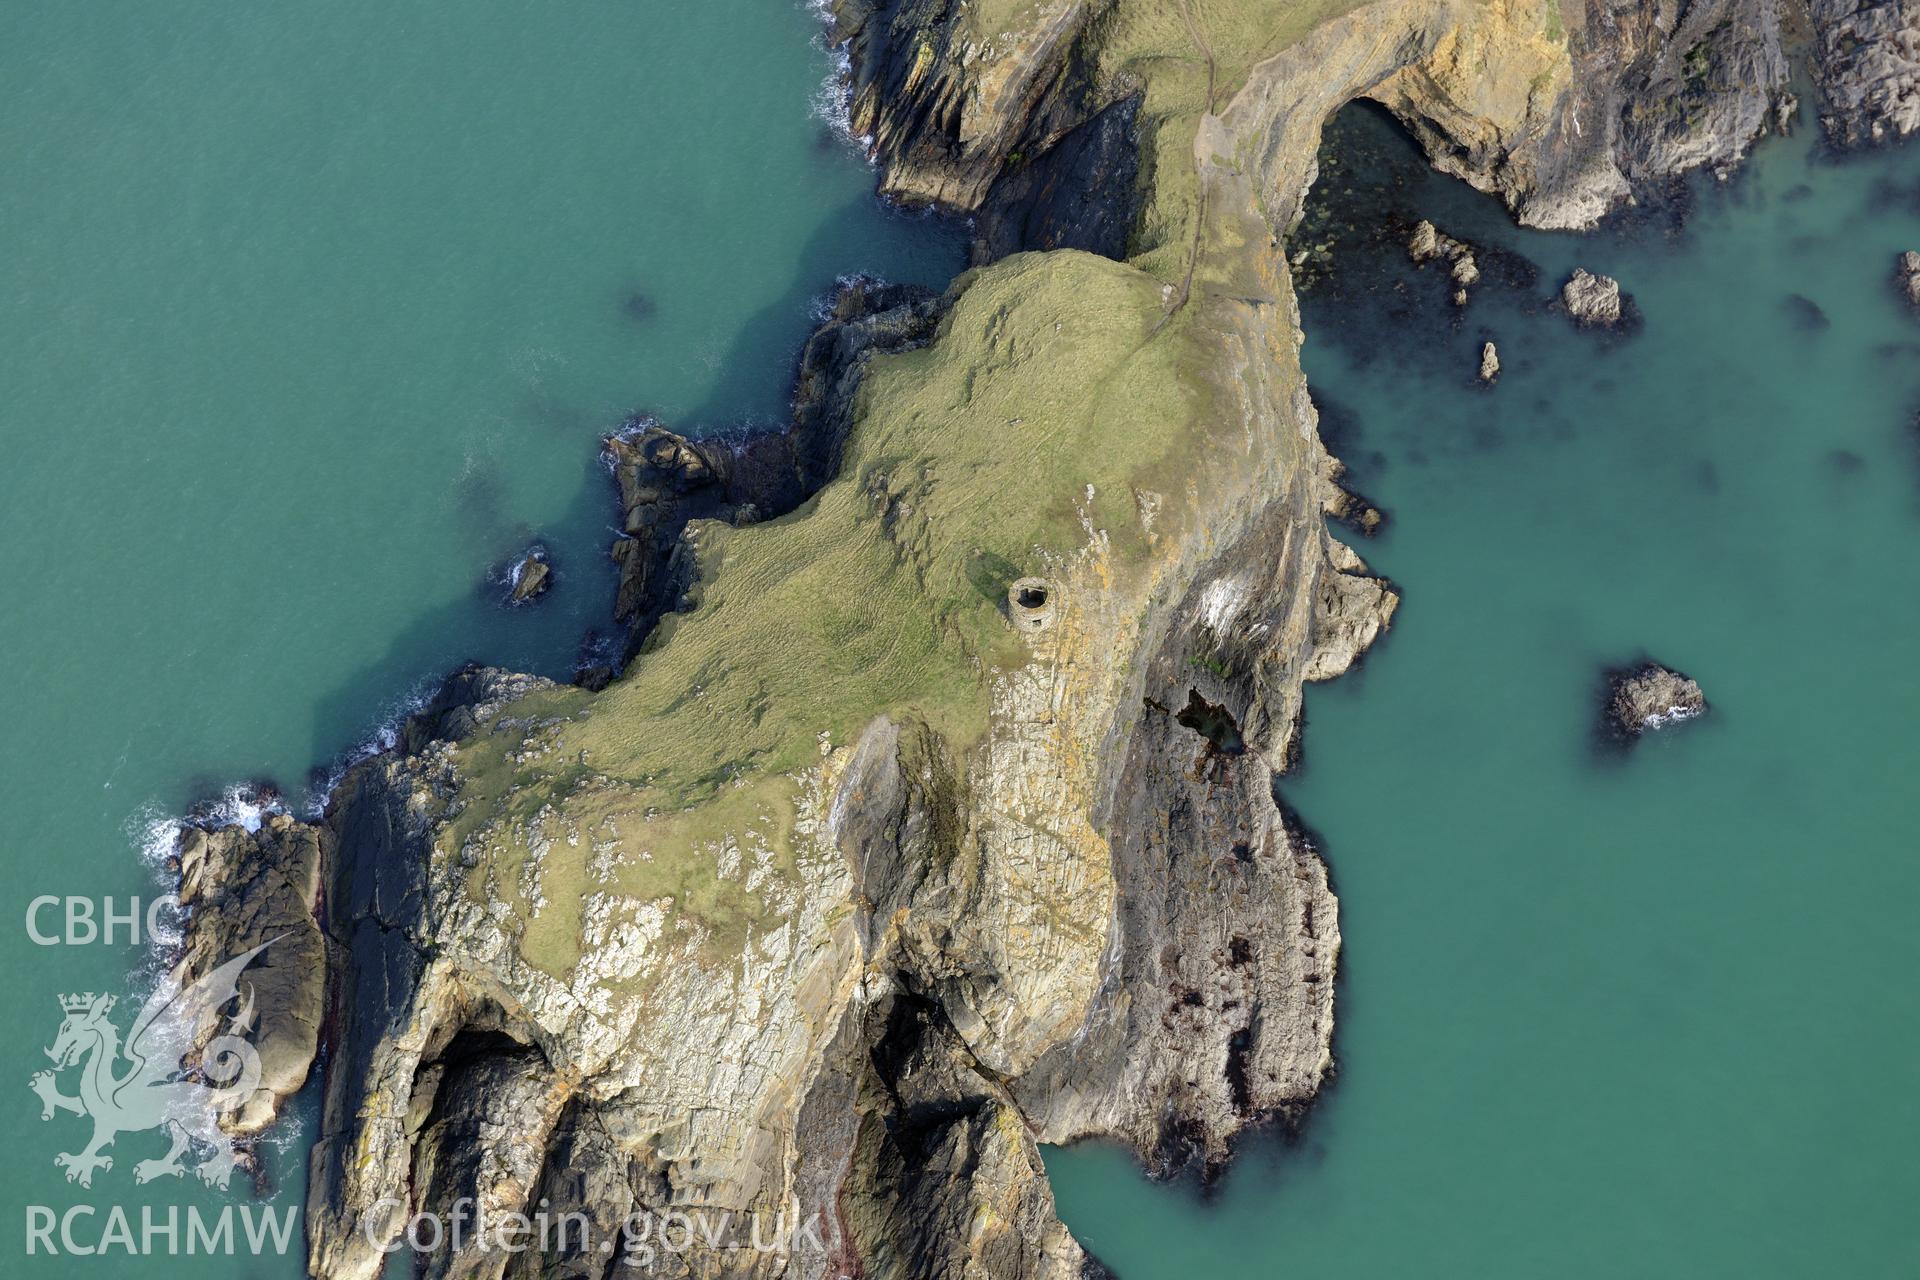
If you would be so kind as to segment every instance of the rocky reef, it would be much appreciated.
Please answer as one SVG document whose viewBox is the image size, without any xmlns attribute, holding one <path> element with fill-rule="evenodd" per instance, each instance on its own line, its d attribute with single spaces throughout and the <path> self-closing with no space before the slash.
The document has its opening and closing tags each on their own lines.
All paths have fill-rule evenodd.
<svg viewBox="0 0 1920 1280">
<path fill-rule="evenodd" d="M 1776 113 L 1785 78 L 1774 8 L 1747 0 L 1706 0 L 1681 12 L 1642 0 L 1392 0 L 1320 8 L 1256 0 L 1052 0 L 1039 4 L 842 0 L 834 28 L 852 52 L 852 108 L 889 196 L 973 218 L 976 265 L 944 293 L 851 284 L 804 351 L 788 430 L 727 444 L 636 421 L 604 442 L 621 502 L 619 615 L 631 634 L 627 665 L 572 687 L 475 666 L 456 674 L 386 751 L 349 770 L 318 825 L 273 828 L 324 862 L 317 895 L 291 874 L 273 909 L 306 914 L 325 960 L 325 1102 L 306 1219 L 313 1275 L 348 1280 L 379 1275 L 408 1208 L 575 1215 L 591 1232 L 530 1253 L 440 1248 L 426 1275 L 607 1276 L 642 1249 L 657 1275 L 1018 1278 L 1099 1273 L 1056 1216 L 1037 1145 L 1099 1136 L 1127 1144 L 1155 1174 L 1217 1170 L 1249 1127 L 1300 1118 L 1331 1072 L 1340 911 L 1319 852 L 1281 800 L 1301 747 L 1303 686 L 1343 673 L 1390 624 L 1397 597 L 1325 523 L 1360 508 L 1320 440 L 1296 353 L 1303 338 L 1284 244 L 1310 184 L 1321 125 L 1344 102 L 1370 95 L 1400 114 L 1442 167 L 1503 196 L 1528 222 L 1575 227 L 1688 166 L 1731 163 Z M 676 1249 L 651 1232 L 669 1214 L 705 1215 Z M 193 916 L 212 939 L 249 918 L 218 907 Z M 222 867 L 246 861 L 247 845 L 218 832 Z"/>
</svg>

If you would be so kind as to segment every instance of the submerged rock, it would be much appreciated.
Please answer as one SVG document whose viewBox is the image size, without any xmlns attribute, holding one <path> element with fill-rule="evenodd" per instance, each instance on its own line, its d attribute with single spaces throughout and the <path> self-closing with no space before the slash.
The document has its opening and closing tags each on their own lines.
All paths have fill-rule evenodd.
<svg viewBox="0 0 1920 1280">
<path fill-rule="evenodd" d="M 1906 251 L 1897 257 L 1894 274 L 1895 285 L 1911 307 L 1920 310 L 1920 252 Z"/>
<path fill-rule="evenodd" d="M 543 595 L 551 587 L 552 571 L 544 548 L 536 546 L 528 550 L 509 572 L 510 589 L 509 604 L 520 605 Z"/>
<path fill-rule="evenodd" d="M 1489 384 L 1495 381 L 1500 371 L 1500 363 L 1495 344 L 1490 341 L 1483 344 L 1478 374 L 1480 381 Z"/>
<path fill-rule="evenodd" d="M 1605 720 L 1610 735 L 1629 743 L 1644 733 L 1698 717 L 1707 711 L 1708 705 L 1700 686 L 1691 678 L 1657 663 L 1650 662 L 1609 672 Z"/>
<path fill-rule="evenodd" d="M 1797 293 L 1788 295 L 1783 304 L 1795 326 L 1803 332 L 1821 332 L 1829 329 L 1831 323 L 1823 308 L 1811 299 Z"/>
<path fill-rule="evenodd" d="M 1619 325 L 1624 315 L 1621 289 L 1618 281 L 1610 277 L 1592 273 L 1578 267 L 1561 291 L 1561 302 L 1569 314 L 1582 326 L 1611 328 Z"/>
</svg>

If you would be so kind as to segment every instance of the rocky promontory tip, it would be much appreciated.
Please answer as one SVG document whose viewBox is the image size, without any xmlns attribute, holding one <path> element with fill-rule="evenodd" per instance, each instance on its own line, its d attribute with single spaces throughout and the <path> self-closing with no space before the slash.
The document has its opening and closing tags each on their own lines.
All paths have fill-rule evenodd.
<svg viewBox="0 0 1920 1280">
<path fill-rule="evenodd" d="M 317 1054 L 328 966 L 324 939 L 317 917 L 331 836 L 325 829 L 277 812 L 268 814 L 253 831 L 242 825 L 183 826 L 175 845 L 180 877 L 178 899 L 188 916 L 172 978 L 183 989 L 235 956 L 264 945 L 266 949 L 247 974 L 260 1021 L 254 1041 L 259 1053 L 260 1073 L 256 1092 L 221 1122 L 231 1133 L 256 1135 L 272 1123 L 282 1103 L 302 1088 Z M 217 1031 L 211 1016 L 194 1029 L 196 1045 L 204 1047 Z"/>
<path fill-rule="evenodd" d="M 1629 744 L 1649 732 L 1702 716 L 1709 706 L 1698 683 L 1686 675 L 1651 661 L 1631 667 L 1613 670 L 1607 674 L 1607 697 L 1604 712 L 1604 727 L 1612 738 Z"/>
</svg>

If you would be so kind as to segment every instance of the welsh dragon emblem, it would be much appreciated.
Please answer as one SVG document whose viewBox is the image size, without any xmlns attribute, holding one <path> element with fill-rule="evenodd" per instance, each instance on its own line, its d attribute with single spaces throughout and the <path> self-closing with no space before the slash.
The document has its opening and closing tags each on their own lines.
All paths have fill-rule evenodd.
<svg viewBox="0 0 1920 1280">
<path fill-rule="evenodd" d="M 245 1038 L 253 1029 L 255 1014 L 251 984 L 242 1000 L 238 977 L 271 941 L 232 960 L 185 988 L 171 977 L 163 981 L 137 1014 L 123 1046 L 118 1029 L 108 1017 L 117 1003 L 115 996 L 91 993 L 61 996 L 64 1019 L 47 1054 L 55 1068 L 35 1073 L 29 1084 L 43 1102 L 42 1120 L 50 1119 L 60 1110 L 93 1119 L 93 1139 L 80 1151 L 54 1157 L 69 1181 L 90 1188 L 95 1170 L 112 1170 L 113 1159 L 104 1153 L 119 1134 L 165 1128 L 172 1145 L 163 1157 L 136 1162 L 133 1172 L 137 1183 L 185 1173 L 182 1156 L 209 1151 L 193 1169 L 202 1182 L 224 1190 L 238 1161 L 232 1139 L 219 1128 L 219 1117 L 247 1100 L 257 1088 L 261 1073 L 258 1050 Z M 194 1049 L 198 1029 L 236 1000 L 241 1008 L 228 1015 L 225 1028 L 201 1050 L 198 1066 L 189 1070 L 182 1062 Z M 57 1074 L 77 1064 L 80 1068 L 78 1096 L 60 1093 Z"/>
</svg>

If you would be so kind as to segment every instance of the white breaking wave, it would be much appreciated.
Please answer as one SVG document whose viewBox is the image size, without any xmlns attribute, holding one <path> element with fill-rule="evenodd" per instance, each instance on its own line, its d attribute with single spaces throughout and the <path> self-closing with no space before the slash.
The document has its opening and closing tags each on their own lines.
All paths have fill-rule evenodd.
<svg viewBox="0 0 1920 1280">
<path fill-rule="evenodd" d="M 325 769 L 303 797 L 299 811 L 301 816 L 309 820 L 321 818 L 328 798 L 347 772 L 367 759 L 395 748 L 399 744 L 401 730 L 407 720 L 424 709 L 439 686 L 440 681 L 423 679 L 404 695 L 367 735 L 352 746 Z"/>
<path fill-rule="evenodd" d="M 1664 712 L 1653 712 L 1644 717 L 1641 722 L 1644 728 L 1657 729 L 1697 717 L 1701 712 L 1696 708 L 1677 704 L 1668 707 Z"/>
<path fill-rule="evenodd" d="M 807 7 L 821 23 L 823 28 L 814 41 L 832 62 L 832 68 L 811 99 L 811 114 L 834 130 L 836 135 L 858 145 L 863 156 L 869 164 L 873 163 L 873 138 L 869 135 L 854 135 L 851 119 L 852 66 L 850 53 L 844 43 L 836 45 L 831 42 L 832 14 L 830 0 L 807 0 Z"/>
</svg>

